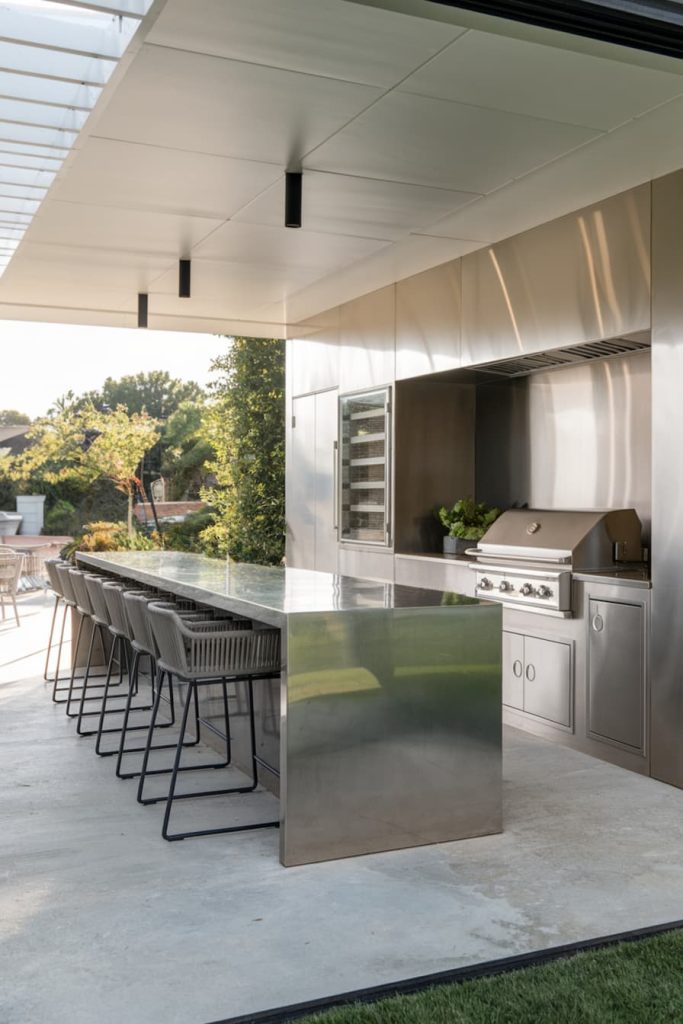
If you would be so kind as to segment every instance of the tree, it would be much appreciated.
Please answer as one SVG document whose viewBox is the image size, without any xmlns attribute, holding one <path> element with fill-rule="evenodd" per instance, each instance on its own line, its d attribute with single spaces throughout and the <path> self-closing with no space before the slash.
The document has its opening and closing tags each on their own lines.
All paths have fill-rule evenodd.
<svg viewBox="0 0 683 1024">
<path fill-rule="evenodd" d="M 154 419 L 163 421 L 169 418 L 183 402 L 200 400 L 203 396 L 203 390 L 194 382 L 172 378 L 167 371 L 153 371 L 124 376 L 118 380 L 108 377 L 100 390 L 86 393 L 81 400 L 85 403 L 90 403 L 97 408 L 108 407 L 112 409 L 122 406 L 130 413 L 140 413 L 145 412 Z"/>
<path fill-rule="evenodd" d="M 199 498 L 200 491 L 207 481 L 206 463 L 213 457 L 213 449 L 206 439 L 203 432 L 204 402 L 185 401 L 173 412 L 164 425 L 163 434 L 163 448 L 161 473 L 170 480 L 169 500 L 194 499 Z"/>
<path fill-rule="evenodd" d="M 227 354 L 215 360 L 211 368 L 215 378 L 210 387 L 212 398 L 205 419 L 204 436 L 215 452 L 215 457 L 206 467 L 215 474 L 216 485 L 203 491 L 202 496 L 213 509 L 214 523 L 201 533 L 204 544 L 216 555 L 228 555 L 238 561 L 278 564 L 284 555 L 285 355 L 285 343 L 279 340 L 238 337 L 234 339 Z"/>
<path fill-rule="evenodd" d="M 87 403 L 82 407 L 72 407 L 37 421 L 26 436 L 34 443 L 20 455 L 9 461 L 8 475 L 28 488 L 36 478 L 52 484 L 67 482 L 85 488 L 101 479 L 108 479 L 127 496 L 129 536 L 133 534 L 133 506 L 139 464 L 146 451 L 153 446 L 159 437 L 155 420 L 145 413 L 130 414 L 122 407 L 104 412 Z"/>
<path fill-rule="evenodd" d="M 0 426 L 5 426 L 26 425 L 31 423 L 31 419 L 28 415 L 13 409 L 0 410 Z"/>
</svg>

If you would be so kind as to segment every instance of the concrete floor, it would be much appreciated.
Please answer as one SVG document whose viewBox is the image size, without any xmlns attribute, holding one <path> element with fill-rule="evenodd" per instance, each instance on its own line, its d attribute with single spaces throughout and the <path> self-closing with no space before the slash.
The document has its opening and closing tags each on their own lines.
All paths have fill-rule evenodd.
<svg viewBox="0 0 683 1024">
<path fill-rule="evenodd" d="M 505 833 L 500 836 L 290 869 L 279 866 L 275 830 L 165 844 L 159 836 L 161 807 L 140 807 L 130 784 L 114 779 L 112 761 L 94 757 L 91 739 L 75 739 L 73 724 L 49 700 L 41 679 L 41 655 L 24 655 L 43 646 L 48 626 L 45 600 L 25 597 L 22 630 L 0 624 L 0 699 L 2 706 L 0 797 L 0 931 L 1 935 L 0 1018 L 4 1024 L 159 1024 L 204 1024 L 236 1015 L 683 917 L 683 792 L 511 730 L 505 741 Z M 211 801 L 188 801 L 198 807 L 204 817 L 211 809 Z"/>
</svg>

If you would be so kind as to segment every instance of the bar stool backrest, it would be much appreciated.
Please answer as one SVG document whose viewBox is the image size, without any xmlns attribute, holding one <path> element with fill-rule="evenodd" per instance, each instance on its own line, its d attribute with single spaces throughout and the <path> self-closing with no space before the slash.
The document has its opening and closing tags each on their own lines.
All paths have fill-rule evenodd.
<svg viewBox="0 0 683 1024">
<path fill-rule="evenodd" d="M 244 624 L 219 620 L 192 623 L 182 619 L 174 610 L 150 602 L 148 610 L 152 631 L 159 650 L 161 663 L 171 672 L 185 678 L 219 678 L 237 675 L 254 675 L 276 672 L 280 665 L 280 631 L 276 629 L 250 629 L 248 622 Z"/>
<path fill-rule="evenodd" d="M 85 583 L 90 599 L 95 619 L 99 622 L 108 627 L 110 626 L 110 620 L 109 611 L 103 593 L 103 585 L 107 580 L 93 573 L 87 573 L 85 576 Z"/>
<path fill-rule="evenodd" d="M 127 588 L 122 584 L 115 582 L 108 582 L 103 584 L 102 591 L 109 613 L 112 631 L 130 640 L 135 639 L 127 616 L 124 601 L 124 594 Z"/>
<path fill-rule="evenodd" d="M 147 594 L 137 591 L 128 591 L 123 593 L 123 602 L 130 627 L 133 641 L 142 652 L 154 657 L 158 654 L 156 648 L 147 613 L 147 608 L 150 602 L 158 599 L 155 595 Z"/>
<path fill-rule="evenodd" d="M 69 576 L 76 599 L 78 610 L 85 615 L 92 616 L 94 611 L 85 582 L 86 573 L 79 569 L 69 569 Z"/>
<path fill-rule="evenodd" d="M 64 562 L 58 564 L 56 568 L 62 587 L 63 599 L 70 605 L 76 606 L 77 601 L 70 575 L 71 569 L 70 563 Z"/>
<path fill-rule="evenodd" d="M 63 597 L 61 581 L 56 567 L 61 564 L 61 560 L 56 558 L 51 559 L 46 559 L 44 563 L 47 571 L 50 587 L 55 594 L 60 597 Z"/>
</svg>

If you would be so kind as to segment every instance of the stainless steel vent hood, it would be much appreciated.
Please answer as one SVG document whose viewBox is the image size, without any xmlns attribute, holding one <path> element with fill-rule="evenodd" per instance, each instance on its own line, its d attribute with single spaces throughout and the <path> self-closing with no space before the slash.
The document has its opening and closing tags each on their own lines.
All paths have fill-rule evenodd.
<svg viewBox="0 0 683 1024">
<path fill-rule="evenodd" d="M 578 345 L 506 359 L 482 365 L 479 369 L 484 373 L 489 373 L 497 377 L 511 378 L 523 376 L 564 366 L 613 357 L 649 349 L 650 341 L 647 333 L 643 331 L 643 335 L 590 342 Z"/>
</svg>

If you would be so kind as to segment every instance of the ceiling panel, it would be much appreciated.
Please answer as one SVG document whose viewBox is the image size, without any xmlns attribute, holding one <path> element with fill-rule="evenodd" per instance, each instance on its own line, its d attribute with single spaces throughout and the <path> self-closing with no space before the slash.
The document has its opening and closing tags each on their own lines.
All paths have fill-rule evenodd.
<svg viewBox="0 0 683 1024">
<path fill-rule="evenodd" d="M 223 220 L 152 212 L 145 210 L 131 210 L 85 204 L 64 203 L 49 198 L 37 213 L 27 235 L 27 242 L 60 245 L 68 238 L 72 245 L 86 248 L 162 255 L 169 259 L 182 257 L 190 253 L 193 246 L 221 224 Z"/>
<path fill-rule="evenodd" d="M 348 235 L 329 235 L 302 229 L 295 230 L 267 225 L 254 225 L 232 220 L 218 229 L 204 242 L 198 245 L 192 254 L 198 258 L 240 263 L 250 263 L 273 267 L 310 268 L 317 271 L 318 276 L 328 270 L 334 269 L 370 254 L 385 246 L 387 241 L 355 237 Z"/>
<path fill-rule="evenodd" d="M 324 76 L 385 87 L 390 86 L 462 33 L 465 29 L 398 13 L 329 0 L 220 0 L 169 0 L 147 38 L 148 42 Z"/>
<path fill-rule="evenodd" d="M 279 164 L 282 168 L 333 133 L 380 94 L 377 88 L 146 45 L 140 52 L 97 123 L 96 135 L 209 154 L 215 154 Z"/>
<path fill-rule="evenodd" d="M 278 303 L 289 293 L 295 292 L 319 276 L 320 270 L 238 263 L 221 263 L 193 259 L 192 270 L 192 299 L 181 299 L 177 297 L 178 273 L 175 266 L 156 280 L 151 291 L 149 302 L 150 314 L 186 315 L 219 318 L 228 312 L 230 317 L 253 318 L 255 311 L 265 304 Z"/>
<path fill-rule="evenodd" d="M 90 203 L 225 219 L 282 175 L 282 168 L 273 164 L 211 156 L 144 145 L 122 143 L 96 137 L 89 139 L 79 156 L 64 172 L 51 191 L 50 198 L 77 203 Z"/>
<path fill-rule="evenodd" d="M 134 261 L 128 255 L 67 247 L 46 246 L 25 242 L 17 253 L 0 282 L 0 301 L 19 302 L 42 305 L 80 304 L 87 308 L 99 308 L 129 310 L 137 307 L 137 293 L 147 291 L 154 280 L 168 268 L 167 260 L 145 254 L 137 254 Z"/>
<path fill-rule="evenodd" d="M 440 100 L 399 93 L 390 93 L 308 157 L 304 165 L 313 169 L 335 171 L 473 192 L 488 192 L 596 137 L 595 130 Z"/>
<path fill-rule="evenodd" d="M 605 130 L 612 128 L 683 92 L 683 77 L 558 48 L 472 30 L 400 84 L 399 90 Z"/>
<path fill-rule="evenodd" d="M 429 224 L 476 198 L 475 194 L 344 175 L 307 171 L 303 183 L 303 225 L 311 231 L 393 240 L 400 238 L 410 231 Z M 235 216 L 235 220 L 253 224 L 282 225 L 284 204 L 284 176 Z"/>
<path fill-rule="evenodd" d="M 481 243 L 464 239 L 437 238 L 415 235 L 411 235 L 386 250 L 381 251 L 323 278 L 288 298 L 286 313 L 290 322 L 295 322 L 312 316 L 335 305 L 383 287 L 396 281 L 469 253 L 480 247 Z M 264 316 L 275 316 L 277 310 L 271 307 L 260 310 L 257 315 Z"/>
<path fill-rule="evenodd" d="M 464 236 L 487 241 L 496 241 L 664 175 L 683 167 L 683 134 L 675 127 L 683 123 L 683 97 L 625 125 L 566 157 L 523 178 L 457 212 L 429 228 L 430 235 L 442 235 L 455 238 Z"/>
</svg>

